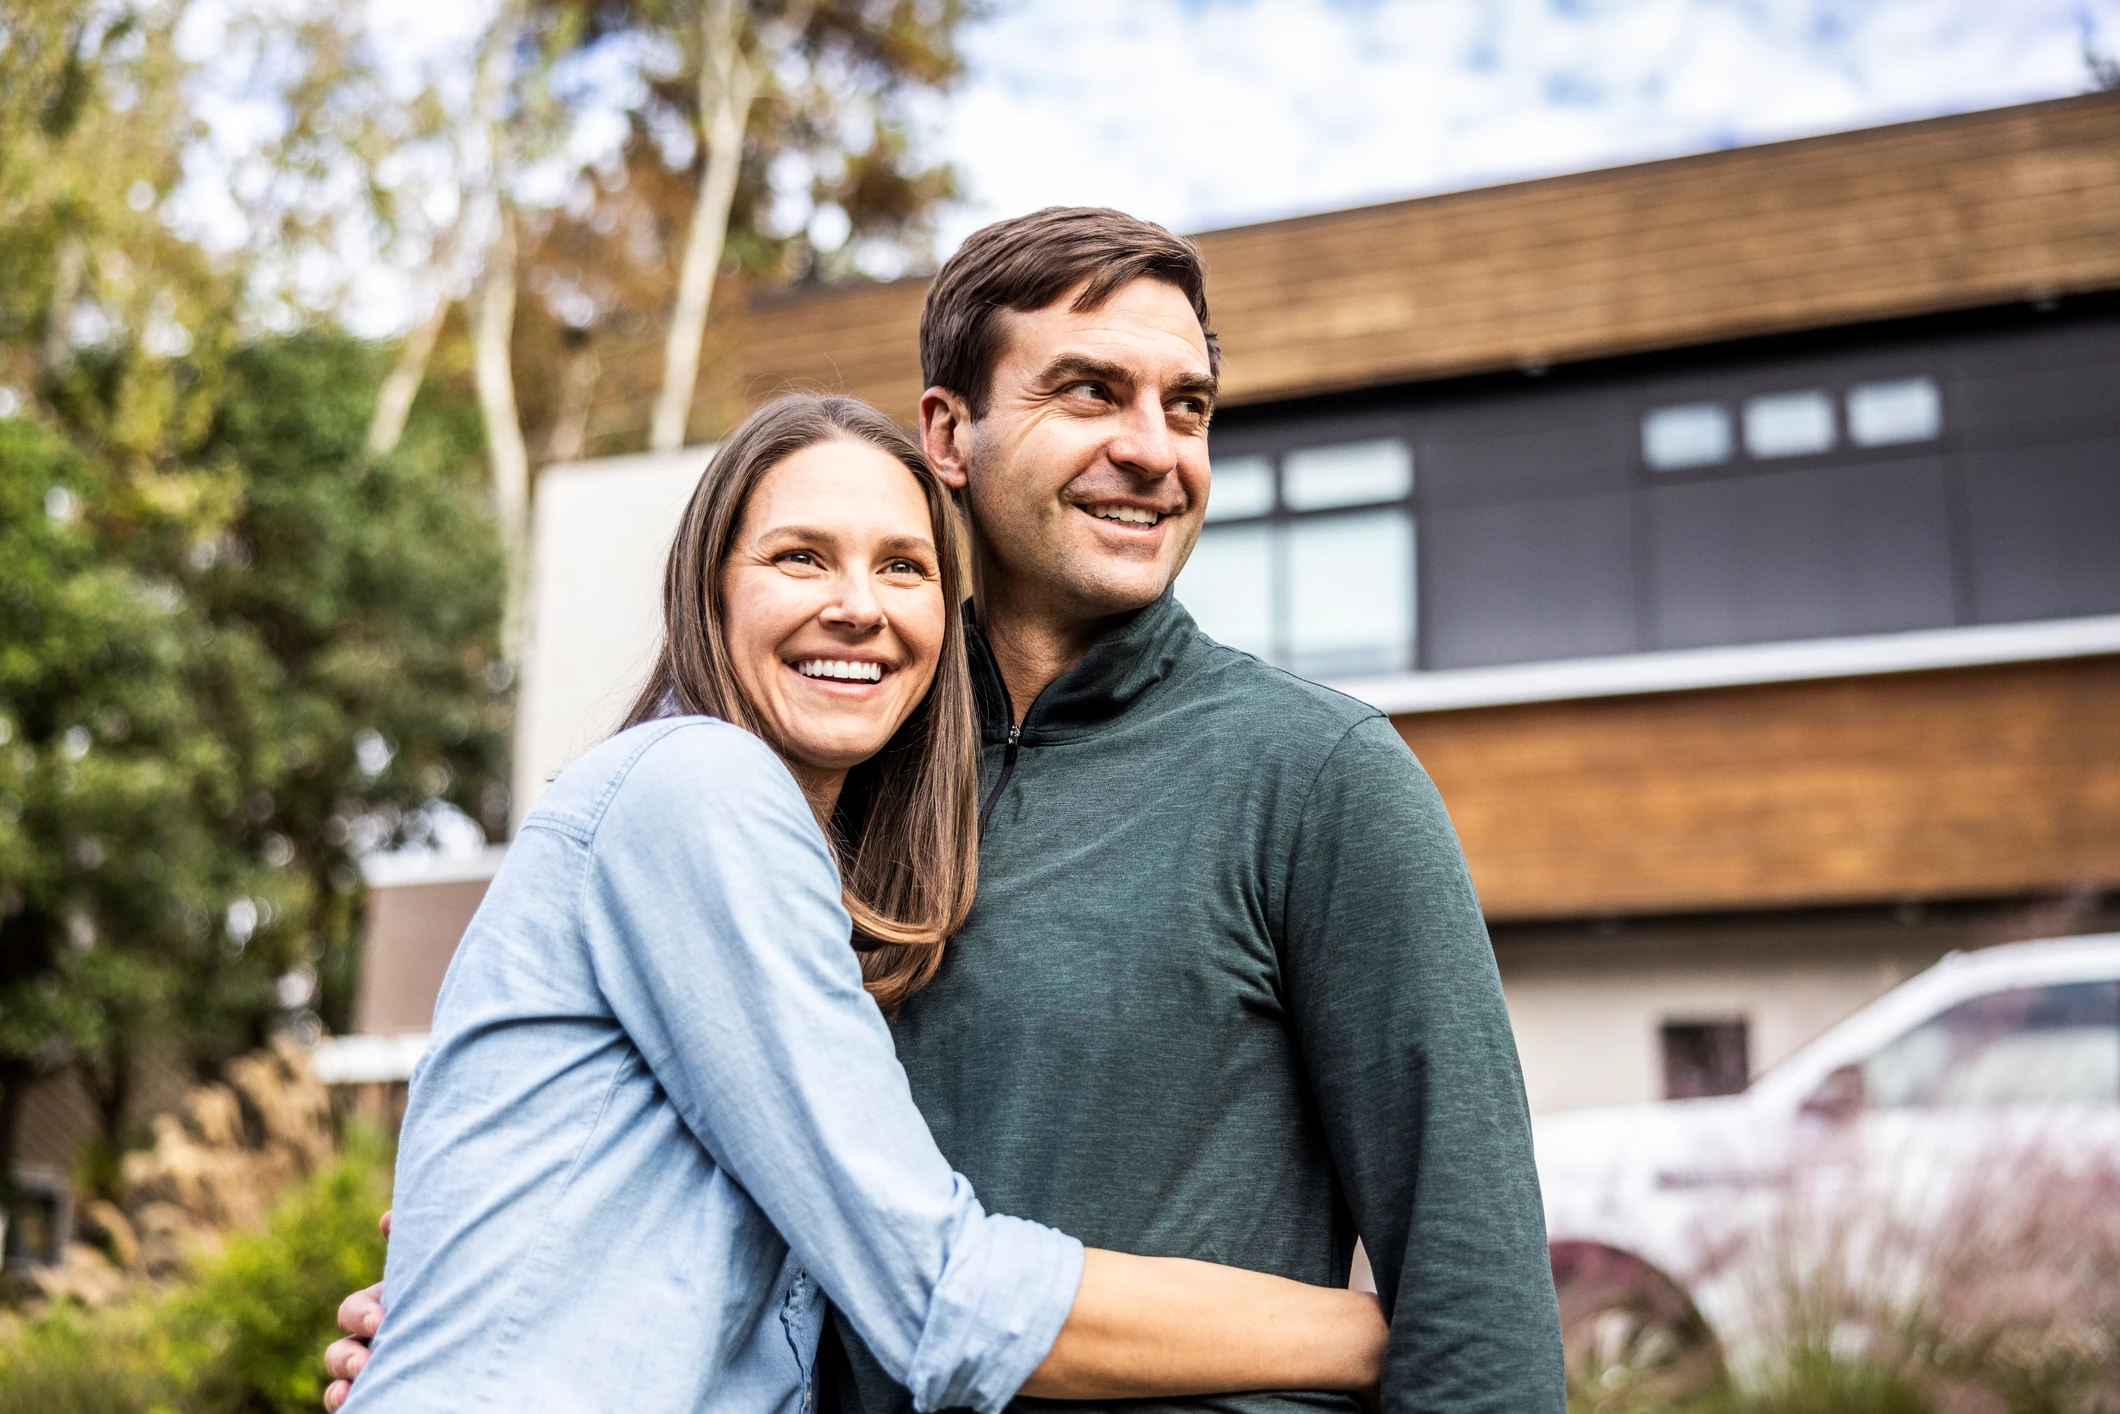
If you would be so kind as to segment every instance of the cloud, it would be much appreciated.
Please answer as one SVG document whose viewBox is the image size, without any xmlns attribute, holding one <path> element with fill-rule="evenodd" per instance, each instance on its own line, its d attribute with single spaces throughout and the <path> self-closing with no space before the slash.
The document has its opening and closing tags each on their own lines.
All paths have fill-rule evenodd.
<svg viewBox="0 0 2120 1414">
<path fill-rule="evenodd" d="M 1033 0 L 967 33 L 972 76 L 933 117 L 936 150 L 957 164 L 971 199 L 942 224 L 944 250 L 984 222 L 1054 203 L 1110 204 L 1188 230 L 2072 94 L 2089 86 L 2081 39 L 2088 28 L 2108 54 L 2120 49 L 2120 0 L 1370 0 Z"/>
</svg>

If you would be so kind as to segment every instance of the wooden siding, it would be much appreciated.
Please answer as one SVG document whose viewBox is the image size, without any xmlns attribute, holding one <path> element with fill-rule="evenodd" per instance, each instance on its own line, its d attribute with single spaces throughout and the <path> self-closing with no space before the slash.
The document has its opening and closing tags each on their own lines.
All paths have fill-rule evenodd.
<svg viewBox="0 0 2120 1414">
<path fill-rule="evenodd" d="M 2120 885 L 2120 655 L 2079 660 L 1401 716 L 1395 723 L 1433 776 L 1457 825 L 1490 918 L 1508 920 L 2008 895 Z"/>
<path fill-rule="evenodd" d="M 2120 287 L 2120 94 L 2097 95 L 1697 156 L 1214 232 L 1198 237 L 1209 264 L 1211 302 L 1227 355 L 1225 398 L 1233 403 L 1637 352 Z M 752 404 L 791 385 L 846 390 L 906 417 L 918 399 L 917 330 L 924 280 L 760 302 L 734 317 L 742 401 Z"/>
</svg>

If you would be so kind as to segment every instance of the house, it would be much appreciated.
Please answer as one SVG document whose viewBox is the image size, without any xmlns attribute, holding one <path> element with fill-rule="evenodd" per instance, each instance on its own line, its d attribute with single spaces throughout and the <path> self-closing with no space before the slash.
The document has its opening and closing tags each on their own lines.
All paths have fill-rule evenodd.
<svg viewBox="0 0 2120 1414">
<path fill-rule="evenodd" d="M 1200 236 L 1226 362 L 1209 523 L 1178 592 L 1210 633 L 1385 709 L 1441 787 L 1481 889 L 1536 1110 L 1733 1090 L 1862 1003 L 1954 949 L 2120 924 L 2120 94 L 2108 93 L 1235 228 Z M 653 648 L 660 555 L 702 456 L 696 453 L 548 470 L 540 490 L 531 655 L 519 722 L 517 810 L 564 761 L 617 722 Z M 725 316 L 738 362 L 722 371 L 753 404 L 789 386 L 847 391 L 907 418 L 920 393 L 915 339 L 923 280 L 761 298 Z"/>
</svg>

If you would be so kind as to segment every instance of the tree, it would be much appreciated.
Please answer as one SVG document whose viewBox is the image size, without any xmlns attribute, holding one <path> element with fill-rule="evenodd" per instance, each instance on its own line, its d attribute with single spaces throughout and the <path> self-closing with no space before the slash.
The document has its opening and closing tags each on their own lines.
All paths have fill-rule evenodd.
<svg viewBox="0 0 2120 1414">
<path fill-rule="evenodd" d="M 215 259 L 180 237 L 156 213 L 192 139 L 170 39 L 182 8 L 40 1 L 0 21 L 0 623 L 0 1190 L 7 1186 L 25 1087 L 60 1067 L 78 1073 L 102 1119 L 106 1154 L 122 1141 L 144 1040 L 162 1038 L 203 1074 L 283 1025 L 344 1024 L 362 849 L 422 838 L 447 803 L 501 827 L 508 670 L 499 650 L 504 557 L 479 461 L 485 439 L 466 378 L 430 379 L 397 449 L 378 459 L 362 443 L 385 358 L 377 347 L 327 329 L 280 337 L 242 326 L 252 251 Z"/>
<path fill-rule="evenodd" d="M 725 247 L 749 138 L 763 156 L 804 158 L 813 175 L 809 196 L 815 206 L 837 208 L 862 235 L 885 229 L 898 238 L 925 237 L 924 218 L 935 203 L 955 190 L 946 170 L 912 167 L 901 105 L 908 89 L 942 87 L 962 69 L 953 39 L 969 8 L 958 0 L 936 4 L 852 2 L 697 0 L 688 50 L 697 85 L 692 107 L 701 168 L 664 349 L 663 376 L 648 435 L 652 450 L 673 450 L 682 445 L 688 426 L 712 291 Z M 754 122 L 754 104 L 767 99 L 763 124 Z"/>
</svg>

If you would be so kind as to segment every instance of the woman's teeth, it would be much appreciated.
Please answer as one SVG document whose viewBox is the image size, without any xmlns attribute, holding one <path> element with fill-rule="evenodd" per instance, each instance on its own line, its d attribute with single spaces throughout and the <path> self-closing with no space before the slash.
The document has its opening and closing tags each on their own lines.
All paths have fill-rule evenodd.
<svg viewBox="0 0 2120 1414">
<path fill-rule="evenodd" d="M 1123 523 L 1153 526 L 1161 518 L 1156 512 L 1136 507 L 1121 505 L 1100 504 L 1084 507 L 1093 516 Z"/>
<path fill-rule="evenodd" d="M 807 677 L 857 681 L 878 682 L 883 674 L 882 666 L 876 662 L 841 660 L 812 659 L 799 661 L 794 665 L 797 671 Z"/>
</svg>

